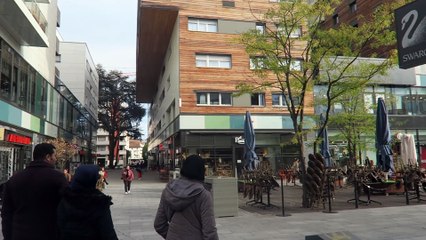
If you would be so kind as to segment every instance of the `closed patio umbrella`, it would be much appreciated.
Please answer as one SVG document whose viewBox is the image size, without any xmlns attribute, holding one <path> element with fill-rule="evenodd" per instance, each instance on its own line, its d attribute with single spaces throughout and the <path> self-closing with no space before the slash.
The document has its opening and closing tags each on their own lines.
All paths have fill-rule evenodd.
<svg viewBox="0 0 426 240">
<path fill-rule="evenodd" d="M 390 145 L 391 138 L 390 127 L 388 119 L 388 116 L 385 104 L 383 98 L 378 98 L 377 110 L 376 115 L 376 136 L 377 162 L 377 166 L 384 171 L 394 172 L 394 167 L 392 153 L 393 155 Z"/>
<path fill-rule="evenodd" d="M 254 170 L 256 167 L 256 162 L 258 158 L 255 152 L 255 134 L 251 119 L 251 115 L 250 115 L 249 111 L 246 111 L 244 125 L 244 133 L 245 145 L 244 150 L 245 168 L 250 171 Z"/>
<path fill-rule="evenodd" d="M 329 149 L 329 145 L 328 132 L 326 127 L 325 126 L 322 130 L 320 129 L 318 133 L 318 138 L 322 139 L 321 143 L 320 144 L 320 152 L 322 156 L 323 156 L 325 161 L 324 163 L 325 167 L 332 167 L 331 159 L 331 155 Z M 320 118 L 321 123 L 324 123 L 325 120 L 323 114 L 322 115 L 321 113 Z"/>
</svg>

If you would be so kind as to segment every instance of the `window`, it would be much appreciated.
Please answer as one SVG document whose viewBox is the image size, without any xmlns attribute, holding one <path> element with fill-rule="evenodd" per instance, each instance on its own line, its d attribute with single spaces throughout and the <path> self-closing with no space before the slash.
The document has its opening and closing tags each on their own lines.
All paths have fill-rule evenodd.
<svg viewBox="0 0 426 240">
<path fill-rule="evenodd" d="M 165 90 L 163 89 L 159 98 L 159 101 L 160 103 L 164 100 L 165 96 Z"/>
<path fill-rule="evenodd" d="M 349 4 L 350 11 L 353 13 L 355 13 L 357 10 L 357 6 L 356 1 L 353 1 L 353 2 Z"/>
<path fill-rule="evenodd" d="M 298 59 L 293 59 L 290 64 L 290 71 L 302 71 L 302 60 Z M 288 65 L 289 60 L 287 59 L 281 59 L 281 61 L 280 65 L 283 66 L 283 67 Z"/>
<path fill-rule="evenodd" d="M 269 67 L 264 63 L 267 63 L 267 59 L 264 58 L 266 57 L 251 57 L 250 60 L 250 68 L 251 70 L 260 69 L 266 69 Z M 293 59 L 290 64 L 290 70 L 293 71 L 302 71 L 302 60 L 298 59 Z M 288 65 L 288 60 L 284 58 L 283 58 L 279 60 L 282 62 L 280 63 L 279 64 L 283 67 Z M 274 62 L 276 61 L 274 60 L 272 61 Z M 272 62 L 270 63 L 273 64 Z"/>
<path fill-rule="evenodd" d="M 293 29 L 294 30 L 290 33 L 289 37 L 292 38 L 298 38 L 302 36 L 302 31 L 301 27 L 300 27 Z"/>
<path fill-rule="evenodd" d="M 265 68 L 264 61 L 264 57 L 251 57 L 250 60 L 250 68 L 251 70 L 258 69 L 263 69 Z"/>
<path fill-rule="evenodd" d="M 217 32 L 217 20 L 205 19 L 188 18 L 188 30 L 192 31 L 211 32 Z"/>
<path fill-rule="evenodd" d="M 338 14 L 334 14 L 336 15 L 333 15 L 333 21 L 334 25 L 335 25 L 339 24 L 340 20 L 339 22 L 339 18 Z"/>
<path fill-rule="evenodd" d="M 224 7 L 235 7 L 235 2 L 232 0 L 227 0 L 225 1 L 226 0 L 222 1 L 223 8 Z"/>
<path fill-rule="evenodd" d="M 287 26 L 277 25 L 276 27 L 278 32 L 285 36 L 285 37 L 287 36 L 290 38 L 298 38 L 302 36 L 302 30 L 301 26 L 295 27 L 297 26 Z M 290 31 L 292 32 L 289 32 Z"/>
<path fill-rule="evenodd" d="M 200 54 L 196 54 L 196 67 L 200 67 L 219 68 L 231 68 L 231 56 L 229 55 L 210 55 Z"/>
<path fill-rule="evenodd" d="M 283 106 L 287 106 L 285 99 L 285 95 L 281 93 L 273 93 L 272 96 L 272 106 L 278 106 L 282 107 Z"/>
<path fill-rule="evenodd" d="M 98 139 L 96 140 L 100 142 L 107 141 L 107 137 L 102 136 L 98 136 L 97 138 Z"/>
<path fill-rule="evenodd" d="M 103 152 L 101 151 L 107 151 L 106 146 L 97 146 L 97 151 Z"/>
<path fill-rule="evenodd" d="M 260 34 L 264 34 L 265 32 L 265 23 L 261 23 L 260 22 L 256 23 L 256 29 Z"/>
<path fill-rule="evenodd" d="M 210 92 L 200 92 L 198 93 L 197 94 L 197 105 L 228 105 L 228 106 L 232 105 L 231 98 L 231 93 Z"/>
<path fill-rule="evenodd" d="M 265 106 L 265 98 L 264 93 L 255 93 L 251 95 L 251 105 L 254 106 Z"/>
<path fill-rule="evenodd" d="M 286 100 L 286 96 L 284 94 L 280 93 L 273 93 L 272 96 L 272 106 L 280 107 L 284 107 L 287 106 Z M 293 95 L 293 100 L 294 106 L 298 106 L 300 103 L 300 97 L 294 96 Z"/>
</svg>

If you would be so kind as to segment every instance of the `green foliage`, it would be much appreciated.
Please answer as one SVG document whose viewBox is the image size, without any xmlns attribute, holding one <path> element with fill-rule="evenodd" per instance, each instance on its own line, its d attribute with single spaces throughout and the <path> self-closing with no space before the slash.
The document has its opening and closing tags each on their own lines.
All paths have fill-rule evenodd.
<svg viewBox="0 0 426 240">
<path fill-rule="evenodd" d="M 352 97 L 358 97 L 361 90 L 366 86 L 371 83 L 374 77 L 385 73 L 396 61 L 395 51 L 391 51 L 388 58 L 375 61 L 360 61 L 361 53 L 367 50 L 375 50 L 380 47 L 395 46 L 395 34 L 392 27 L 393 15 L 393 10 L 404 1 L 395 1 L 391 5 L 383 4 L 375 12 L 371 20 L 365 21 L 358 19 L 362 24 L 355 26 L 341 24 L 336 28 L 325 28 L 323 20 L 333 14 L 336 6 L 343 1 L 337 0 L 319 0 L 315 1 L 295 0 L 290 2 L 286 1 L 275 5 L 256 20 L 265 24 L 265 32 L 252 30 L 242 34 L 236 41 L 245 48 L 248 55 L 252 57 L 253 71 L 253 78 L 244 80 L 236 87 L 240 94 L 254 92 L 262 90 L 281 91 L 285 96 L 288 114 L 292 118 L 295 135 L 294 139 L 300 146 L 300 159 L 307 159 L 304 155 L 305 113 L 305 107 L 313 107 L 304 100 L 312 95 L 313 84 L 325 86 L 325 90 L 320 97 L 315 99 L 315 103 L 323 106 L 325 110 L 325 120 L 318 128 L 324 129 L 329 122 L 330 112 L 334 105 Z M 358 111 L 340 117 L 341 121 L 360 121 L 354 132 L 360 134 L 363 130 L 370 123 L 370 119 L 359 120 Z M 301 28 L 302 35 L 298 37 L 294 34 Z M 300 59 L 302 63 L 300 68 L 294 66 Z M 302 169 L 305 170 L 304 161 L 301 161 Z M 356 107 L 362 109 L 361 105 Z"/>
<path fill-rule="evenodd" d="M 119 71 L 115 71 L 115 70 L 107 72 L 101 65 L 97 65 L 97 70 L 99 77 L 99 108 L 98 117 L 100 124 L 100 128 L 108 132 L 109 136 L 109 152 L 110 167 L 112 167 L 115 145 L 120 140 L 120 136 L 123 132 L 136 139 L 140 138 L 141 134 L 139 128 L 139 124 L 146 113 L 145 109 L 141 105 L 136 102 L 136 81 L 131 81 Z"/>
</svg>

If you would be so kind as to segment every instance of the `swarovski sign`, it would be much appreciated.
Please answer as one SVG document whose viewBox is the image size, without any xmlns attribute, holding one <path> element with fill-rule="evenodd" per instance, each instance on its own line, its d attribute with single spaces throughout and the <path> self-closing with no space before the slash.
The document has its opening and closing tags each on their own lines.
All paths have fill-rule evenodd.
<svg viewBox="0 0 426 240">
<path fill-rule="evenodd" d="M 395 19 L 397 38 L 399 67 L 405 69 L 426 63 L 426 1 L 422 0 L 418 0 L 413 2 L 395 10 Z"/>
</svg>

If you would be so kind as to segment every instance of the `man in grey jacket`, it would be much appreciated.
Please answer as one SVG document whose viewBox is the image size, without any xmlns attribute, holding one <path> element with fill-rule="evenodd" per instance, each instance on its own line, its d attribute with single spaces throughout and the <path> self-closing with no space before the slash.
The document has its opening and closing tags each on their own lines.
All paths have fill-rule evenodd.
<svg viewBox="0 0 426 240">
<path fill-rule="evenodd" d="M 203 184 L 205 168 L 203 159 L 196 155 L 190 155 L 183 163 L 181 170 L 181 178 L 173 180 L 172 182 L 168 183 L 162 194 L 158 210 L 155 218 L 154 225 L 155 230 L 165 239 L 170 240 L 177 240 L 181 239 L 190 240 L 215 240 L 219 239 L 217 232 L 213 208 L 213 202 L 210 192 L 205 189 Z"/>
</svg>

